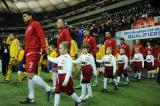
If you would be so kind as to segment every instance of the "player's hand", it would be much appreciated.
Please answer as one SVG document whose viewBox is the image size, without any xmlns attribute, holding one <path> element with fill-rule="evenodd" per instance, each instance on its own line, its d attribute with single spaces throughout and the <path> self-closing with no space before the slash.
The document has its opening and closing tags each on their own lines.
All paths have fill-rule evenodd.
<svg viewBox="0 0 160 106">
<path fill-rule="evenodd" d="M 23 66 L 24 70 L 26 66 L 24 63 Z"/>
<path fill-rule="evenodd" d="M 62 84 L 62 86 L 67 86 L 67 81 L 64 81 Z"/>
</svg>

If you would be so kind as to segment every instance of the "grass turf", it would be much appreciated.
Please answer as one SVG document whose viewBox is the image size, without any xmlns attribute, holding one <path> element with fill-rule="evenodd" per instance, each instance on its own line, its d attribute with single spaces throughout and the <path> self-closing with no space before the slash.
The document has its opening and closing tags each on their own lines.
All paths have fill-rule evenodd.
<svg viewBox="0 0 160 106">
<path fill-rule="evenodd" d="M 94 97 L 84 102 L 82 106 L 160 106 L 160 86 L 156 83 L 155 79 L 148 79 L 142 80 L 139 82 L 137 82 L 133 80 L 131 81 L 130 85 L 126 86 L 123 85 L 123 80 L 120 87 L 118 91 L 113 90 L 114 88 L 110 83 L 108 86 L 109 92 L 105 93 L 107 94 L 101 93 L 101 92 L 103 84 L 102 81 L 103 77 L 99 77 L 99 83 L 97 87 L 92 87 Z M 36 102 L 33 104 L 21 105 L 18 101 L 24 98 L 28 95 L 28 93 L 27 80 L 25 80 L 21 86 L 19 85 L 15 85 L 16 80 L 17 78 L 15 73 L 14 73 L 11 80 L 9 84 L 0 83 L 0 106 L 52 106 L 54 105 L 53 100 L 54 97 L 52 97 L 52 100 L 48 103 L 46 99 L 46 94 L 45 89 L 42 88 L 36 85 L 35 86 L 35 98 Z M 67 95 L 61 94 L 61 97 L 60 106 L 74 106 L 74 101 L 69 97 Z M 42 73 L 43 78 L 48 81 L 49 74 L 45 73 Z M 78 78 L 74 78 L 74 85 L 80 84 L 79 83 Z M 81 90 L 80 89 L 76 90 L 75 90 L 80 97 Z M 2 78 L 2 76 L 0 72 L 0 81 Z M 52 83 L 48 82 L 46 82 L 50 85 L 52 85 Z"/>
</svg>

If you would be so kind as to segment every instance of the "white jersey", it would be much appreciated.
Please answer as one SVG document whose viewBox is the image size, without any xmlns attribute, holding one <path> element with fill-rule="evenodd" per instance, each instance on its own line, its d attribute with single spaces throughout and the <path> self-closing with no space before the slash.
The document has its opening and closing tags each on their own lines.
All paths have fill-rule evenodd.
<svg viewBox="0 0 160 106">
<path fill-rule="evenodd" d="M 111 54 L 110 55 L 106 55 L 101 59 L 103 60 L 97 60 L 97 62 L 102 63 L 104 63 L 105 66 L 113 66 L 113 73 L 116 73 L 116 61 L 115 57 Z"/>
<path fill-rule="evenodd" d="M 58 74 L 67 74 L 65 73 L 70 72 L 71 74 L 72 68 L 72 59 L 70 55 L 68 54 L 64 54 L 66 55 L 61 55 L 57 58 L 53 58 L 49 56 L 48 55 L 48 60 L 57 64 L 58 64 Z"/>
<path fill-rule="evenodd" d="M 144 67 L 144 59 L 142 54 L 140 53 L 135 53 L 132 61 L 142 62 L 142 67 Z"/>
<path fill-rule="evenodd" d="M 118 59 L 117 57 L 118 63 L 124 63 L 124 68 L 125 70 L 128 66 L 128 57 L 124 54 L 122 55 L 118 55 Z"/>
<path fill-rule="evenodd" d="M 96 73 L 96 67 L 93 55 L 88 53 L 89 54 L 82 54 L 78 59 L 74 60 L 73 59 L 73 63 L 77 64 L 80 63 L 81 63 L 82 66 L 91 65 L 93 69 L 94 73 Z"/>
<path fill-rule="evenodd" d="M 154 56 L 152 55 L 147 55 L 145 61 L 149 63 L 150 61 L 152 64 L 153 67 L 154 65 Z"/>
</svg>

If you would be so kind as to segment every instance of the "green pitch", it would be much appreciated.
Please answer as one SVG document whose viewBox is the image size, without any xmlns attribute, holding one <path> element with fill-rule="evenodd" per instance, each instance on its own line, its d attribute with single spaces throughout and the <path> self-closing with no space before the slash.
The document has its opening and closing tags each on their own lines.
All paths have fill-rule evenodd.
<svg viewBox="0 0 160 106">
<path fill-rule="evenodd" d="M 147 79 L 137 82 L 133 80 L 131 81 L 130 85 L 126 86 L 123 85 L 123 80 L 120 87 L 118 91 L 113 90 L 113 86 L 111 84 L 108 86 L 109 90 L 109 92 L 105 94 L 103 93 L 101 93 L 102 87 L 102 77 L 100 77 L 98 87 L 92 87 L 94 97 L 84 102 L 82 106 L 160 106 L 160 85 L 157 84 L 155 80 L 156 79 L 150 79 L 152 80 Z M 35 98 L 36 102 L 33 104 L 21 105 L 19 102 L 19 100 L 27 96 L 28 94 L 27 80 L 25 80 L 21 86 L 19 85 L 15 85 L 16 79 L 17 79 L 16 74 L 14 74 L 9 84 L 0 83 L 0 106 L 54 106 L 53 100 L 54 96 L 53 96 L 51 101 L 48 103 L 46 99 L 46 94 L 45 89 L 42 88 L 36 85 L 35 88 Z M 74 101 L 69 97 L 67 95 L 61 94 L 61 97 L 60 106 L 74 106 Z M 47 81 L 49 78 L 49 74 L 45 73 L 42 73 L 43 78 Z M 73 80 L 75 81 L 74 85 L 77 85 L 79 81 L 78 80 L 80 79 L 77 78 Z M 75 91 L 79 94 L 77 95 L 80 96 L 80 94 L 81 90 L 79 89 Z M 52 85 L 52 83 L 48 82 L 46 82 L 50 85 Z M 1 74 L 0 72 L 0 80 L 2 79 Z"/>
</svg>

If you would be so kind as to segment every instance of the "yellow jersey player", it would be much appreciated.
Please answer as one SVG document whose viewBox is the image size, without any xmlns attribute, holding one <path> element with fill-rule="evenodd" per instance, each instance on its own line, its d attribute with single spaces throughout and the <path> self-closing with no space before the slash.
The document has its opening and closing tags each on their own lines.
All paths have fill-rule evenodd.
<svg viewBox="0 0 160 106">
<path fill-rule="evenodd" d="M 9 47 L 10 57 L 8 69 L 6 80 L 3 81 L 3 83 L 8 83 L 10 80 L 12 73 L 12 68 L 17 65 L 18 61 L 17 59 L 18 59 L 19 46 L 19 42 L 15 35 L 13 35 L 13 34 L 9 36 L 10 42 L 9 40 L 10 44 L 10 49 Z"/>
</svg>

